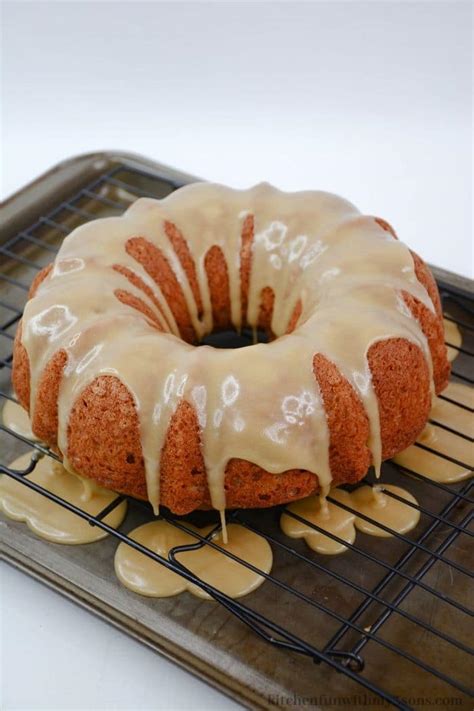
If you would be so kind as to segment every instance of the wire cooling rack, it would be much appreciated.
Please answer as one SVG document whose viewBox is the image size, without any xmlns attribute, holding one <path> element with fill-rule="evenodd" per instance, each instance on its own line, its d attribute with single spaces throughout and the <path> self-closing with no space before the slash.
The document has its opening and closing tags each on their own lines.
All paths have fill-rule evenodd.
<svg viewBox="0 0 474 711">
<path fill-rule="evenodd" d="M 98 527 L 206 591 L 220 605 L 269 644 L 289 654 L 296 653 L 338 671 L 389 704 L 402 709 L 415 707 L 418 701 L 408 698 L 413 678 L 425 677 L 425 688 L 434 687 L 448 699 L 464 699 L 473 693 L 469 687 L 472 634 L 468 634 L 474 611 L 469 607 L 469 588 L 473 575 L 468 554 L 473 516 L 472 480 L 448 486 L 407 468 L 385 463 L 382 472 L 382 482 L 401 484 L 415 493 L 421 516 L 418 528 L 405 536 L 394 532 L 391 540 L 368 541 L 361 533 L 346 553 L 336 559 L 315 554 L 302 543 L 283 536 L 275 524 L 283 507 L 262 512 L 236 510 L 227 517 L 264 537 L 281 563 L 269 574 L 258 571 L 266 580 L 263 587 L 270 591 L 260 605 L 258 592 L 236 601 L 201 580 L 179 562 L 179 552 L 204 546 L 217 547 L 210 537 L 191 531 L 197 542 L 172 549 L 166 559 L 138 543 L 121 530 L 114 530 L 103 519 L 125 499 L 120 494 L 95 517 L 44 489 L 27 478 L 42 456 L 58 457 L 39 442 L 31 442 L 0 423 L 3 442 L 13 437 L 31 450 L 31 461 L 24 471 L 14 471 L 0 454 L 0 471 Z M 24 228 L 0 244 L 0 384 L 0 410 L 6 399 L 14 400 L 9 384 L 12 361 L 12 342 L 32 278 L 53 259 L 65 235 L 80 224 L 100 216 L 120 214 L 137 196 L 163 197 L 186 181 L 166 179 L 149 170 L 126 165 L 114 165 Z M 474 297 L 443 281 L 440 285 L 446 318 L 456 323 L 463 333 L 463 346 L 450 345 L 459 352 L 452 373 L 452 380 L 472 385 L 474 349 Z M 424 445 L 417 445 L 439 457 L 466 467 L 470 465 Z M 152 518 L 148 505 L 130 499 L 129 506 Z M 472 443 L 468 435 L 440 422 L 432 423 Z M 161 516 L 177 529 L 183 529 L 183 521 L 164 512 Z M 472 415 L 472 408 L 447 396 L 440 397 Z M 390 683 L 390 676 L 406 674 L 407 685 Z M 309 583 L 313 579 L 324 580 L 326 595 Z M 338 537 L 306 521 L 309 527 L 339 541 Z M 225 555 L 254 570 L 253 566 L 224 550 Z M 445 585 L 447 575 L 456 577 L 456 585 Z M 382 662 L 391 673 L 379 673 Z M 352 509 L 330 498 L 333 504 Z M 297 514 L 286 513 L 303 522 Z M 366 483 L 374 483 L 369 474 Z M 416 604 L 410 603 L 416 593 Z"/>
</svg>

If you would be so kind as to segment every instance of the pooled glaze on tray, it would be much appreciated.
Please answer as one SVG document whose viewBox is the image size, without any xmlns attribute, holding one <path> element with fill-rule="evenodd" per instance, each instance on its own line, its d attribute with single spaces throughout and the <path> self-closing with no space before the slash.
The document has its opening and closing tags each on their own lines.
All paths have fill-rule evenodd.
<svg viewBox="0 0 474 711">
<path fill-rule="evenodd" d="M 451 382 L 443 392 L 443 397 L 435 398 L 430 415 L 431 422 L 443 424 L 460 433 L 472 438 L 474 437 L 474 419 L 473 415 L 474 405 L 474 388 L 462 383 Z M 456 403 L 460 403 L 464 407 L 460 407 Z"/>
<path fill-rule="evenodd" d="M 372 519 L 368 521 L 356 515 L 355 524 L 356 528 L 362 532 L 371 535 L 384 538 L 393 536 L 393 532 L 404 534 L 413 529 L 419 521 L 420 513 L 417 507 L 418 503 L 413 495 L 401 487 L 388 484 L 383 486 L 383 490 L 376 487 L 364 485 L 355 490 L 351 495 L 352 504 L 358 513 Z M 414 505 L 414 507 L 407 505 L 384 492 L 390 492 Z M 392 531 L 387 531 L 377 525 L 378 522 Z"/>
<path fill-rule="evenodd" d="M 120 581 L 133 592 L 152 597 L 165 597 L 175 595 L 187 590 L 198 597 L 211 600 L 210 595 L 199 587 L 186 581 L 183 577 L 167 569 L 125 543 L 120 543 L 115 554 L 115 571 Z M 203 581 L 232 598 L 237 598 L 248 594 L 260 586 L 266 580 L 262 575 L 233 560 L 224 553 L 206 544 L 196 550 L 176 553 L 176 560 Z M 233 555 L 249 564 L 262 573 L 270 573 L 273 559 L 271 547 L 265 539 L 242 526 L 232 523 L 227 526 L 228 544 L 223 544 L 221 531 L 217 533 L 210 539 L 222 550 Z M 167 559 L 169 551 L 177 546 L 196 544 L 200 540 L 191 534 L 180 530 L 162 519 L 142 525 L 129 534 L 131 538 L 163 557 Z M 210 525 L 200 530 L 188 523 L 183 523 L 185 527 L 191 531 L 196 531 L 203 537 L 207 536 L 214 527 Z"/>
<path fill-rule="evenodd" d="M 471 412 L 441 398 L 435 398 L 430 415 L 431 420 L 417 439 L 417 443 L 428 446 L 436 452 L 430 452 L 414 444 L 394 457 L 395 462 L 434 481 L 442 483 L 455 483 L 471 476 L 474 463 L 474 448 L 472 440 L 474 433 L 474 420 Z M 417 501 L 411 494 L 403 489 L 389 485 L 382 485 L 381 490 L 377 487 L 361 486 L 350 494 L 340 489 L 331 489 L 330 497 L 399 533 L 406 533 L 417 525 L 420 515 L 417 509 L 404 504 L 383 492 L 390 491 L 417 506 Z M 354 543 L 356 528 L 367 534 L 390 538 L 389 533 L 350 512 L 320 497 L 312 496 L 286 506 L 286 510 L 350 543 Z M 287 535 L 294 538 L 304 538 L 309 547 L 320 553 L 334 555 L 348 550 L 343 543 L 326 536 L 309 525 L 284 513 L 280 521 L 281 530 Z M 443 394 L 470 408 L 474 405 L 474 389 L 460 383 L 450 383 Z M 436 421 L 464 434 L 471 439 L 466 439 L 435 425 Z M 464 462 L 465 466 L 449 461 L 446 456 Z"/>
<path fill-rule="evenodd" d="M 107 536 L 107 532 L 96 526 L 92 526 L 85 520 L 56 503 L 6 475 L 0 475 L 0 508 L 8 517 L 18 521 L 25 521 L 30 529 L 39 536 L 55 543 L 70 544 L 82 544 L 97 541 Z M 46 456 L 38 461 L 34 469 L 26 478 L 92 515 L 96 515 L 117 497 L 115 493 L 104 489 L 68 471 L 58 462 L 50 457 Z M 121 524 L 126 514 L 127 504 L 124 500 L 104 518 L 104 522 L 115 528 Z M 28 467 L 31 459 L 31 452 L 16 459 L 9 467 L 22 472 Z"/>
<path fill-rule="evenodd" d="M 2 419 L 5 426 L 12 431 L 31 441 L 38 441 L 36 435 L 32 432 L 30 419 L 27 412 L 17 403 L 12 400 L 7 399 L 3 407 L 2 414 Z"/>
<path fill-rule="evenodd" d="M 348 549 L 344 544 L 309 526 L 307 522 L 319 527 L 351 544 L 354 543 L 356 532 L 354 524 L 355 514 L 347 511 L 321 497 L 311 496 L 291 504 L 284 509 L 306 520 L 302 521 L 283 513 L 280 520 L 281 529 L 286 535 L 292 538 L 304 538 L 309 547 L 319 553 L 330 555 L 335 555 L 343 552 Z M 351 497 L 348 492 L 336 488 L 330 490 L 330 497 L 339 501 L 351 508 Z"/>
<path fill-rule="evenodd" d="M 447 351 L 448 359 L 452 362 L 459 354 L 459 349 L 462 345 L 462 335 L 460 330 L 456 323 L 444 317 L 443 321 L 445 334 L 445 339 L 448 344 Z"/>
<path fill-rule="evenodd" d="M 456 483 L 472 476 L 474 465 L 474 417 L 472 412 L 442 398 L 434 398 L 434 402 L 430 415 L 430 421 L 419 436 L 416 443 L 393 457 L 396 463 L 428 478 L 441 483 Z M 458 383 L 450 383 L 442 395 L 473 409 L 474 404 L 474 388 Z M 442 427 L 444 425 L 457 432 L 452 432 Z M 449 457 L 457 461 L 451 461 L 445 457 Z"/>
<path fill-rule="evenodd" d="M 389 537 L 395 533 L 405 533 L 414 528 L 419 521 L 419 511 L 392 498 L 384 491 L 392 491 L 417 506 L 416 500 L 410 493 L 399 487 L 384 484 L 383 489 L 363 485 L 351 493 L 334 488 L 330 492 L 330 498 L 335 500 L 348 507 L 349 511 L 329 501 L 325 501 L 313 496 L 291 504 L 284 509 L 306 520 L 301 521 L 285 513 L 281 516 L 280 525 L 283 532 L 293 538 L 304 538 L 308 546 L 317 552 L 327 555 L 337 555 L 348 549 L 342 541 L 352 544 L 355 540 L 357 529 L 366 534 L 381 537 Z M 321 532 L 315 530 L 310 524 L 314 525 L 343 540 L 337 541 Z M 376 521 L 393 530 L 391 534 L 377 526 Z M 370 523 L 357 516 L 358 512 L 372 519 L 374 523 Z"/>
<path fill-rule="evenodd" d="M 289 505 L 286 510 L 325 530 L 350 544 L 354 542 L 357 528 L 365 533 L 388 536 L 387 532 L 356 517 L 357 509 L 395 531 L 405 533 L 416 525 L 420 513 L 416 510 L 370 487 L 362 487 L 351 494 L 338 488 L 331 489 L 330 496 L 355 511 L 347 511 L 321 496 L 312 496 Z M 6 514 L 18 520 L 27 520 L 33 531 L 47 538 L 64 543 L 77 543 L 97 540 L 105 535 L 97 528 L 93 528 L 55 504 L 3 476 L 0 480 L 0 502 Z M 183 579 L 130 548 L 130 556 L 122 543 L 116 565 L 117 575 L 131 589 L 145 595 L 167 596 L 176 594 L 185 588 L 198 595 L 203 593 L 183 584 Z M 113 492 L 107 492 L 91 482 L 66 472 L 62 466 L 48 456 L 38 462 L 33 480 L 82 508 L 98 493 L 106 497 L 94 500 L 92 513 L 96 513 L 114 498 Z M 434 453 L 412 446 L 395 457 L 396 462 L 438 482 L 453 483 L 472 475 L 472 470 L 453 463 Z M 132 537 L 165 557 L 172 547 L 196 542 L 196 538 L 173 527 L 164 521 L 156 521 L 134 530 Z M 418 440 L 443 454 L 472 464 L 473 443 L 429 422 Z M 318 553 L 333 555 L 347 551 L 347 546 L 283 512 L 280 523 L 283 533 L 294 538 L 304 538 L 309 546 Z M 471 437 L 473 433 L 472 413 L 441 398 L 436 398 L 430 420 L 440 422 Z M 220 544 L 230 551 L 245 554 L 241 527 L 233 524 L 226 528 L 225 517 L 221 516 L 222 531 Z M 451 383 L 445 391 L 446 396 L 468 407 L 474 404 L 474 389 L 460 383 Z M 256 580 L 247 571 L 240 588 L 235 582 L 236 570 L 231 568 L 233 594 L 247 594 Z M 219 576 L 214 569 L 216 560 L 225 557 L 212 552 L 207 560 L 210 570 L 206 580 L 220 589 Z M 105 522 L 118 527 L 125 514 L 125 504 L 121 504 Z M 257 555 L 262 556 L 257 567 L 266 572 L 264 551 L 269 548 L 264 539 L 257 537 Z M 389 485 L 382 487 L 416 504 L 416 500 L 407 491 Z M 12 463 L 11 467 L 22 471 L 28 464 L 31 455 L 25 455 Z M 12 505 L 11 491 L 22 499 L 21 507 Z M 131 570 L 140 571 L 140 581 L 133 584 Z M 232 538 L 226 547 L 226 530 L 231 528 Z M 29 427 L 28 418 L 21 418 L 25 433 Z M 185 565 L 186 556 L 193 556 L 195 551 L 181 555 L 180 559 Z M 199 531 L 204 537 L 212 528 L 208 527 Z M 22 411 L 16 406 L 11 412 Z"/>
</svg>

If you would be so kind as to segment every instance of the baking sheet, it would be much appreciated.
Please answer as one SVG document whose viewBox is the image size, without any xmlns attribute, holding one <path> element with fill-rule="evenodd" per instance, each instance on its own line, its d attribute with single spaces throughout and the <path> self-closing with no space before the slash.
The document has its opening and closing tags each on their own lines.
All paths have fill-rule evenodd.
<svg viewBox="0 0 474 711">
<path fill-rule="evenodd" d="M 305 657 L 269 645 L 217 603 L 200 600 L 187 593 L 168 599 L 154 600 L 136 595 L 120 585 L 113 572 L 113 556 L 118 542 L 111 538 L 85 546 L 71 547 L 48 543 L 30 533 L 25 525 L 1 517 L 0 526 L 2 550 L 6 559 L 216 686 L 252 709 L 303 705 L 310 708 L 328 709 L 343 703 L 350 708 L 380 708 L 380 699 L 341 673 Z M 336 579 L 331 572 L 371 591 L 388 571 L 353 552 L 331 558 L 310 551 L 303 541 L 289 540 L 278 528 L 279 509 L 241 513 L 242 518 L 274 538 L 274 575 L 277 580 L 298 590 L 299 598 L 270 581 L 242 601 L 251 608 L 290 628 L 292 632 L 321 650 L 366 596 Z M 84 212 L 92 216 L 117 213 L 111 203 L 132 201 L 139 190 L 162 196 L 171 189 L 169 180 L 178 185 L 188 181 L 189 177 L 133 157 L 101 155 L 74 160 L 8 204 L 8 214 L 0 240 L 5 240 L 51 208 L 48 180 L 54 188 L 57 205 L 88 185 L 107 201 L 100 205 L 85 192 L 74 204 L 79 212 L 65 208 L 56 213 L 54 221 L 71 228 L 84 220 Z M 372 641 L 361 651 L 366 665 L 361 675 L 395 695 L 415 699 L 452 698 L 457 708 L 471 707 L 467 698 L 402 657 Z M 381 628 L 379 637 L 468 684 L 471 671 L 465 654 L 395 614 Z M 400 607 L 467 644 L 472 636 L 462 614 L 418 588 L 409 594 Z M 436 562 L 422 581 L 467 606 L 472 592 L 468 578 L 445 563 Z M 384 481 L 406 486 L 428 510 L 439 513 L 452 496 L 400 473 L 388 463 L 383 470 Z M 395 565 L 408 546 L 394 539 L 384 541 L 359 534 L 356 541 L 363 551 L 380 557 L 386 565 Z M 1 461 L 9 463 L 29 447 L 2 431 L 0 435 Z M 132 502 L 122 529 L 125 533 L 151 518 L 151 511 Z M 465 566 L 469 564 L 468 538 L 461 534 L 451 546 L 445 556 Z M 36 264 L 48 264 L 52 255 L 26 242 L 12 248 Z M 36 273 L 35 269 L 12 261 L 2 265 L 3 272 L 28 284 Z M 24 291 L 1 281 L 3 300 L 23 306 Z M 49 245 L 57 244 L 61 237 L 59 230 L 43 222 L 35 233 Z M 397 576 L 380 594 L 391 601 L 407 582 Z M 427 554 L 418 551 L 402 569 L 412 575 L 427 560 Z M 369 629 L 382 609 L 374 603 L 357 623 Z M 429 548 L 445 541 L 448 530 L 443 524 L 425 541 Z M 337 649 L 348 650 L 362 635 L 350 631 L 341 641 Z M 456 370 L 469 376 L 470 360 L 461 356 L 456 361 Z M 0 370 L 0 390 L 10 392 L 9 370 Z M 460 522 L 466 514 L 466 504 L 460 504 L 450 515 L 450 520 Z M 8 339 L 0 338 L 0 358 L 6 358 L 12 349 Z M 424 514 L 413 536 L 419 537 L 432 521 Z M 201 524 L 216 520 L 212 513 L 191 518 Z M 99 178 L 123 165 L 111 183 Z M 454 303 L 450 303 L 449 313 L 467 315 Z M 279 543 L 296 550 L 306 561 L 285 550 Z M 474 341 L 466 336 L 465 343 L 474 351 Z M 22 225 L 17 217 L 21 213 L 29 220 Z M 466 287 L 466 280 L 457 282 L 462 290 Z M 8 315 L 0 309 L 2 323 Z M 317 607 L 330 609 L 333 617 Z M 35 204 L 34 194 L 42 196 Z M 460 484 L 449 489 L 460 490 Z"/>
</svg>

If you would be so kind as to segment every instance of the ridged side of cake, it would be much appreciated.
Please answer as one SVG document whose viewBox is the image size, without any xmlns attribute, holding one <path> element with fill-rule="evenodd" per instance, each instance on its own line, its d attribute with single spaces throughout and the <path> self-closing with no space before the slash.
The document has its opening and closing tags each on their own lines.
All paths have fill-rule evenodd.
<svg viewBox="0 0 474 711">
<path fill-rule="evenodd" d="M 138 419 L 132 395 L 117 377 L 101 375 L 88 385 L 73 405 L 68 426 L 68 459 L 78 473 L 116 491 L 142 499 L 147 495 Z M 425 356 L 417 345 L 400 337 L 373 344 L 367 354 L 379 407 L 383 459 L 388 459 L 414 442 L 426 423 L 430 407 L 430 375 Z M 317 353 L 313 360 L 313 370 L 322 394 L 330 435 L 330 463 L 334 484 L 356 482 L 364 476 L 372 461 L 368 446 L 369 422 L 363 406 L 352 386 L 326 357 Z M 160 477 L 160 498 L 162 504 L 178 514 L 211 506 L 200 442 L 200 430 L 196 414 L 191 404 L 183 401 L 171 419 L 161 456 Z M 307 471 L 291 470 L 278 474 L 268 473 L 252 463 L 232 458 L 225 469 L 226 507 L 266 507 L 299 499 L 318 490 L 318 476 Z M 429 344 L 433 363 L 433 379 L 437 394 L 446 386 L 449 375 L 438 290 L 429 269 L 417 255 L 413 254 L 416 275 L 429 293 L 436 310 L 435 314 L 409 294 L 404 294 L 405 302 L 420 324 Z M 177 279 L 163 252 L 138 235 L 127 242 L 126 249 L 159 285 L 168 302 L 185 341 L 195 342 L 195 332 Z M 57 448 L 58 410 L 58 391 L 68 355 L 63 350 L 57 352 L 44 370 L 38 386 L 32 428 L 37 436 L 53 448 Z M 206 253 L 205 266 L 209 282 L 215 331 L 230 327 L 230 301 L 227 265 L 221 250 L 216 245 Z M 30 370 L 28 356 L 22 343 L 20 324 L 14 344 L 13 383 L 20 402 L 27 411 L 30 406 Z M 244 223 L 240 258 L 242 314 L 245 320 L 247 298 L 252 260 L 253 220 L 249 216 Z M 199 293 L 195 270 L 185 239 L 172 224 L 166 223 L 167 234 L 181 263 L 199 306 Z M 271 289 L 262 289 L 259 326 L 269 332 L 274 296 Z M 152 322 L 155 318 L 145 303 L 125 289 L 115 295 Z M 47 267 L 38 275 L 30 290 L 31 298 L 51 267 Z M 126 273 L 127 278 L 147 294 L 147 287 L 132 273 Z M 301 312 L 297 304 L 288 331 L 296 327 Z M 387 222 L 377 220 L 382 227 L 393 233 Z M 290 362 L 286 368 L 299 367 Z"/>
</svg>

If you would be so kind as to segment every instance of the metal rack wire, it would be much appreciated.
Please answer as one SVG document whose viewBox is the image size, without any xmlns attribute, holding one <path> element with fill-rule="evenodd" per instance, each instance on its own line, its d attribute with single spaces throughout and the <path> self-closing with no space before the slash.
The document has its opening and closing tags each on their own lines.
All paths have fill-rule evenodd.
<svg viewBox="0 0 474 711">
<path fill-rule="evenodd" d="M 280 575 L 257 570 L 278 593 L 309 607 L 317 618 L 323 616 L 333 622 L 333 632 L 327 639 L 315 641 L 288 621 L 281 621 L 272 609 L 261 611 L 252 607 L 252 595 L 244 601 L 232 599 L 200 579 L 180 562 L 180 553 L 204 546 L 217 547 L 211 536 L 219 527 L 204 537 L 194 531 L 189 532 L 196 538 L 195 544 L 173 548 L 167 559 L 146 548 L 121 531 L 111 528 L 103 519 L 125 499 L 119 494 L 99 515 L 93 516 L 46 490 L 27 478 L 41 456 L 59 457 L 40 443 L 30 441 L 0 423 L 0 430 L 30 446 L 33 450 L 28 468 L 17 472 L 0 460 L 0 471 L 60 505 L 199 587 L 269 643 L 280 648 L 307 656 L 318 663 L 325 663 L 400 709 L 411 707 L 389 690 L 370 680 L 370 669 L 361 653 L 368 648 L 379 648 L 463 694 L 473 693 L 452 669 L 440 668 L 439 662 L 422 657 L 383 633 L 390 619 L 429 636 L 430 643 L 445 645 L 460 654 L 459 663 L 467 666 L 474 651 L 458 632 L 473 615 L 473 611 L 455 597 L 427 581 L 429 571 L 435 566 L 445 566 L 469 580 L 474 575 L 464 563 L 446 555 L 459 537 L 472 538 L 473 532 L 469 527 L 473 519 L 472 480 L 448 486 L 405 467 L 384 464 L 383 481 L 388 476 L 398 482 L 407 478 L 430 491 L 429 505 L 408 504 L 419 509 L 424 524 L 407 536 L 391 531 L 398 545 L 395 559 L 385 556 L 381 546 L 375 553 L 358 541 L 351 545 L 306 520 L 307 526 L 347 545 L 356 564 L 376 570 L 375 585 L 367 585 L 354 579 L 344 568 L 330 566 L 324 557 L 315 555 L 297 542 L 271 532 L 262 519 L 245 510 L 233 511 L 228 518 L 264 537 L 274 550 L 298 565 L 304 576 L 310 571 L 329 577 L 342 596 L 351 593 L 359 601 L 349 612 L 337 610 L 293 581 L 289 582 Z M 74 227 L 98 216 L 118 214 L 138 196 L 163 196 L 180 186 L 147 172 L 127 167 L 117 167 L 86 186 L 0 246 L 0 285 L 8 285 L 10 297 L 0 297 L 0 371 L 12 368 L 12 340 L 27 297 L 28 283 L 54 256 L 62 240 Z M 456 347 L 460 355 L 452 374 L 459 382 L 473 384 L 472 369 L 474 354 L 474 300 L 445 288 L 442 293 L 443 303 L 450 313 L 445 317 L 458 325 L 467 337 L 462 347 Z M 403 604 L 416 589 L 455 615 L 457 622 L 447 631 Z M 418 445 L 436 456 L 466 467 L 469 463 L 461 462 L 426 445 Z M 436 420 L 434 425 L 472 442 L 468 435 Z M 174 527 L 188 531 L 179 519 L 163 512 L 162 516 Z M 219 547 L 220 552 L 255 571 L 252 565 Z M 442 395 L 453 406 L 473 412 L 467 405 Z M 15 399 L 6 389 L 0 392 L 0 409 L 5 399 Z M 330 498 L 331 503 L 351 511 L 350 507 Z M 14 273 L 19 265 L 24 273 L 20 280 Z M 130 501 L 131 506 L 148 508 L 144 503 Z M 287 515 L 304 522 L 297 514 L 286 511 Z M 387 491 L 388 496 L 399 499 L 395 493 Z"/>
</svg>

